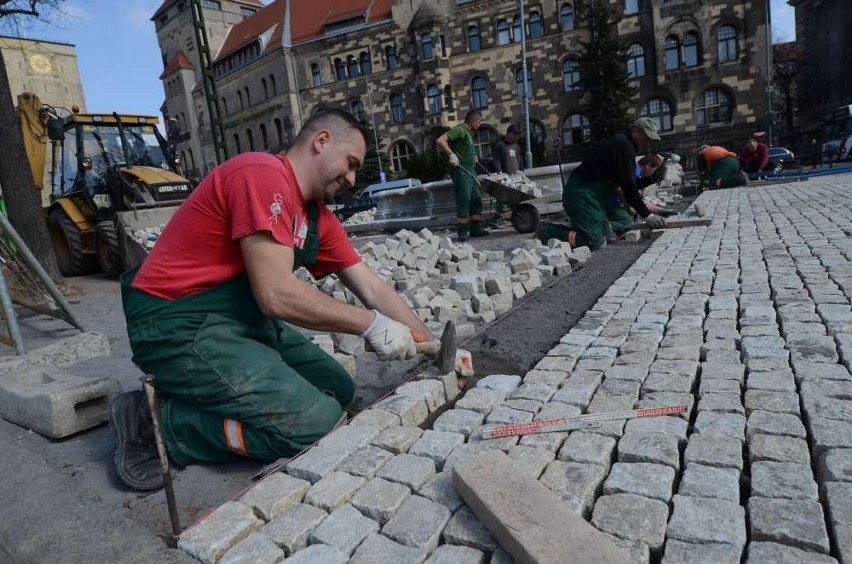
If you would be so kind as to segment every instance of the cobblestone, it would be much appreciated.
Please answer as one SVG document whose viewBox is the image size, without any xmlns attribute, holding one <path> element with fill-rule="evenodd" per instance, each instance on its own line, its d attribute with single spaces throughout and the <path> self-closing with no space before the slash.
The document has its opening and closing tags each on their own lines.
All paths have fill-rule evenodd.
<svg viewBox="0 0 852 564">
<path fill-rule="evenodd" d="M 313 531 L 327 516 L 326 512 L 316 507 L 300 503 L 290 507 L 262 528 L 261 533 L 267 536 L 277 545 L 281 547 L 288 556 L 306 547 L 310 535 Z"/>
<path fill-rule="evenodd" d="M 492 553 L 500 546 L 487 529 L 471 510 L 466 507 L 462 507 L 450 519 L 443 531 L 443 542 L 453 545 L 461 545 Z"/>
<path fill-rule="evenodd" d="M 673 483 L 675 478 L 675 470 L 668 466 L 644 463 L 616 463 L 612 468 L 603 486 L 603 495 L 626 493 L 634 494 L 653 499 L 657 499 L 666 503 L 671 499 Z"/>
<path fill-rule="evenodd" d="M 680 469 L 680 458 L 678 438 L 668 434 L 660 433 L 631 432 L 623 436 L 618 444 L 618 462 L 645 462 L 666 465 L 676 470 Z"/>
<path fill-rule="evenodd" d="M 829 542 L 824 519 L 822 507 L 818 502 L 807 500 L 789 500 L 752 497 L 748 502 L 750 537 L 752 541 L 767 541 L 790 545 L 808 550 L 825 553 L 829 552 Z"/>
<path fill-rule="evenodd" d="M 357 546 L 369 535 L 378 531 L 379 527 L 378 523 L 364 516 L 351 505 L 347 504 L 335 510 L 310 534 L 309 544 L 326 544 L 336 548 L 346 555 L 351 555 Z M 305 553 L 301 550 L 300 554 Z"/>
<path fill-rule="evenodd" d="M 384 524 L 411 494 L 409 488 L 403 485 L 378 478 L 374 478 L 361 487 L 349 503 L 364 515 L 376 521 L 380 524 Z"/>
<path fill-rule="evenodd" d="M 446 507 L 420 496 L 412 496 L 406 500 L 397 512 L 382 528 L 382 534 L 406 546 L 424 549 L 431 551 L 437 548 L 441 532 L 451 517 L 451 513 Z"/>
<path fill-rule="evenodd" d="M 319 507 L 327 511 L 331 511 L 348 501 L 355 493 L 366 481 L 364 478 L 350 475 L 344 472 L 335 471 L 329 474 L 315 484 L 305 495 L 304 502 Z"/>
<path fill-rule="evenodd" d="M 666 564 L 688 564 L 711 563 L 718 564 L 739 564 L 741 560 L 742 547 L 726 544 L 699 544 L 687 543 L 671 539 L 666 541 L 664 555 L 661 563 Z"/>
<path fill-rule="evenodd" d="M 749 458 L 752 464 L 761 461 L 783 462 L 810 465 L 810 455 L 806 441 L 803 439 L 791 437 L 760 434 L 751 435 L 749 443 Z"/>
<path fill-rule="evenodd" d="M 738 503 L 724 500 L 676 495 L 673 498 L 674 509 L 667 530 L 667 538 L 685 542 L 702 544 L 711 543 L 720 543 L 743 547 L 746 542 L 745 511 Z"/>
<path fill-rule="evenodd" d="M 601 484 L 606 476 L 606 471 L 604 467 L 594 464 L 584 464 L 557 460 L 550 463 L 540 478 L 541 483 L 559 495 L 566 499 L 574 498 L 580 502 L 584 511 L 590 510 L 599 491 Z"/>
<path fill-rule="evenodd" d="M 681 479 L 678 491 L 681 495 L 696 497 L 705 497 L 726 500 L 739 503 L 740 495 L 740 474 L 735 468 L 722 468 L 698 464 L 689 464 L 685 470 Z"/>
<path fill-rule="evenodd" d="M 391 540 L 380 534 L 371 534 L 361 544 L 350 559 L 348 564 L 371 564 L 403 562 L 410 563 L 422 562 L 426 555 L 426 551 L 416 548 L 405 546 Z"/>
<path fill-rule="evenodd" d="M 642 542 L 653 550 L 658 550 L 663 546 L 666 530 L 666 524 L 669 513 L 668 506 L 662 502 L 631 494 L 602 495 L 595 505 L 591 521 L 594 526 L 603 531 L 624 539 Z"/>
</svg>

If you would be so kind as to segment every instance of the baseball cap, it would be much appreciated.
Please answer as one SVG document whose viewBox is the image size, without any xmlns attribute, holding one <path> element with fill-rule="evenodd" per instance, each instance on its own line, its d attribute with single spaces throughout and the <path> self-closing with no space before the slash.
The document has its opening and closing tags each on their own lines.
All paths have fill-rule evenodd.
<svg viewBox="0 0 852 564">
<path fill-rule="evenodd" d="M 520 135 L 520 131 L 518 127 L 513 124 L 512 124 L 507 127 L 506 134 L 508 134 L 513 133 L 511 134 Z"/>
<path fill-rule="evenodd" d="M 637 119 L 633 122 L 632 126 L 642 129 L 648 137 L 653 140 L 661 140 L 657 132 L 657 128 L 656 124 L 653 119 L 646 117 L 642 117 Z"/>
</svg>

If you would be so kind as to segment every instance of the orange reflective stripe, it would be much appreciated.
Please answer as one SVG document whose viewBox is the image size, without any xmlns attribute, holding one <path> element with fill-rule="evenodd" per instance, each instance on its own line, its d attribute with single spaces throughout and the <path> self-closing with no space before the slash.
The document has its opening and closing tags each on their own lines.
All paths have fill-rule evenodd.
<svg viewBox="0 0 852 564">
<path fill-rule="evenodd" d="M 474 214 L 470 215 L 470 221 L 481 221 L 481 215 L 472 215 Z"/>
<path fill-rule="evenodd" d="M 225 418 L 224 423 L 224 432 L 227 446 L 231 451 L 244 456 L 248 455 L 243 435 L 242 426 L 242 422 Z"/>
</svg>

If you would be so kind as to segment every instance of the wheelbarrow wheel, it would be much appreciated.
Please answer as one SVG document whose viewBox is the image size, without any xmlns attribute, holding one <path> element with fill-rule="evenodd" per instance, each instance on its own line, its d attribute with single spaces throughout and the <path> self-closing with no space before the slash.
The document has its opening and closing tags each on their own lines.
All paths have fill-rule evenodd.
<svg viewBox="0 0 852 564">
<path fill-rule="evenodd" d="M 534 232 L 540 219 L 540 215 L 538 209 L 532 205 L 523 203 L 516 206 L 513 211 L 511 218 L 511 222 L 514 229 L 519 233 L 530 233 Z"/>
</svg>

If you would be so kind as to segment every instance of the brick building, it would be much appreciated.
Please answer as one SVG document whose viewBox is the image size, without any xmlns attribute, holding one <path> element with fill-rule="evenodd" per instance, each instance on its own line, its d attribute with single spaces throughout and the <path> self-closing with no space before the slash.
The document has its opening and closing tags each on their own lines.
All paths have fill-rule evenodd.
<svg viewBox="0 0 852 564">
<path fill-rule="evenodd" d="M 461 120 L 468 109 L 481 109 L 485 126 L 479 132 L 478 149 L 483 158 L 509 122 L 522 123 L 521 20 L 516 0 L 277 0 L 248 16 L 249 1 L 205 0 L 205 18 L 246 15 L 245 20 L 214 30 L 209 43 L 219 46 L 213 66 L 229 156 L 247 150 L 274 150 L 288 145 L 305 115 L 320 101 L 342 106 L 373 120 L 396 173 L 403 174 L 408 157 L 432 148 L 438 133 Z M 719 143 L 738 150 L 749 135 L 764 129 L 767 112 L 767 2 L 757 0 L 608 0 L 618 16 L 618 32 L 629 48 L 628 70 L 639 91 L 631 109 L 659 121 L 662 139 L 656 146 L 689 155 L 702 143 Z M 577 60 L 589 35 L 583 21 L 587 0 L 527 0 L 523 24 L 526 36 L 531 134 L 551 151 L 559 143 L 567 155 L 577 155 L 588 131 L 584 98 L 579 91 Z M 189 53 L 191 34 L 184 33 L 177 41 L 175 31 L 191 20 L 185 1 L 167 0 L 153 17 L 167 67 L 163 74 L 167 95 L 164 111 L 173 118 L 176 111 L 186 114 L 178 149 L 205 155 L 198 172 L 204 174 L 212 163 L 211 140 L 196 139 L 197 124 L 206 123 L 199 66 Z M 183 86 L 176 90 L 168 85 L 178 77 Z"/>
</svg>

